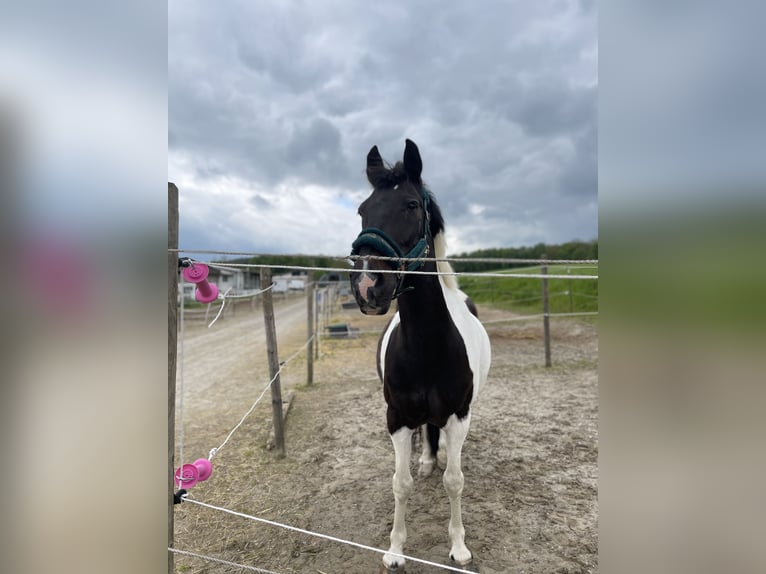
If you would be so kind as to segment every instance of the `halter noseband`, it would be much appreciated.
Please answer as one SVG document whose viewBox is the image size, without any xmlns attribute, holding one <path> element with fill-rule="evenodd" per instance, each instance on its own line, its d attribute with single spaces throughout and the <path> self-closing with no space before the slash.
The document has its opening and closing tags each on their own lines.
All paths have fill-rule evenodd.
<svg viewBox="0 0 766 574">
<path fill-rule="evenodd" d="M 382 230 L 372 227 L 363 229 L 352 244 L 351 256 L 358 255 L 362 247 L 366 246 L 376 251 L 385 257 L 390 257 L 391 261 L 386 261 L 395 269 L 402 271 L 414 271 L 423 266 L 423 258 L 428 256 L 429 252 L 428 242 L 430 235 L 429 197 L 427 191 L 423 188 L 422 193 L 425 214 L 423 235 L 412 249 L 405 254 L 396 243 Z M 394 298 L 403 292 L 400 288 L 403 276 L 399 274 L 395 292 Z M 412 258 L 414 261 L 405 261 Z"/>
</svg>

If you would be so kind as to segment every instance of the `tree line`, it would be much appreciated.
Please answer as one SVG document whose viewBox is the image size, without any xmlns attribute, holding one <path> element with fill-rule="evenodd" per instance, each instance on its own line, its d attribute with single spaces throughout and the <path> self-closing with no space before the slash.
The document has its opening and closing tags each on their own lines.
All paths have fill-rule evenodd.
<svg viewBox="0 0 766 574">
<path fill-rule="evenodd" d="M 526 259 L 534 260 L 543 258 L 565 260 L 598 260 L 598 240 L 586 241 L 572 241 L 560 244 L 553 244 L 539 243 L 533 246 L 498 248 L 482 249 L 453 256 L 457 258 L 481 258 Z M 505 268 L 523 267 L 528 265 L 524 263 L 506 263 L 502 264 L 494 263 L 464 262 L 453 261 L 452 266 L 456 272 L 476 272 L 487 271 Z"/>
<path fill-rule="evenodd" d="M 551 259 L 566 259 L 577 260 L 598 259 L 598 240 L 588 241 L 572 241 L 560 244 L 551 244 L 541 243 L 531 246 L 482 249 L 449 256 L 456 258 L 492 258 L 515 259 L 540 259 L 544 257 Z M 285 255 L 271 254 L 247 258 L 228 259 L 228 263 L 242 263 L 268 265 L 292 265 L 304 267 L 313 267 L 332 268 L 345 267 L 345 262 L 339 261 L 337 257 L 316 255 Z M 510 264 L 463 262 L 456 261 L 451 264 L 456 272 L 477 272 L 527 266 L 523 263 Z M 317 280 L 326 273 L 323 271 L 308 272 L 312 279 Z"/>
</svg>

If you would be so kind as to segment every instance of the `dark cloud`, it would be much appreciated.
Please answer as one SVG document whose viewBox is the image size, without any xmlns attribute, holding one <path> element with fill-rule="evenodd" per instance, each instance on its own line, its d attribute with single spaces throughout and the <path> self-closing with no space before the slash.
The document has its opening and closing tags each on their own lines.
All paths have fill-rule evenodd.
<svg viewBox="0 0 766 574">
<path fill-rule="evenodd" d="M 596 124 L 596 87 L 568 88 L 562 78 L 546 80 L 529 87 L 521 87 L 517 90 L 516 99 L 507 106 L 508 117 L 523 127 L 526 133 L 535 137 L 546 137 L 569 133 Z"/>
<path fill-rule="evenodd" d="M 552 210 L 565 205 L 574 221 L 565 228 L 582 237 L 596 236 L 596 214 L 572 209 L 577 201 L 593 201 L 596 191 L 596 16 L 592 2 L 560 1 L 512 4 L 498 0 L 478 8 L 469 3 L 337 3 L 329 7 L 315 3 L 226 2 L 215 6 L 199 1 L 171 3 L 169 15 L 169 145 L 172 155 L 184 156 L 202 182 L 230 175 L 262 189 L 256 197 L 274 206 L 270 192 L 281 184 L 326 186 L 341 194 L 364 194 L 369 189 L 364 175 L 364 159 L 371 145 L 378 145 L 387 161 L 400 160 L 406 136 L 417 142 L 424 160 L 424 177 L 438 197 L 448 221 L 459 235 L 461 226 L 484 221 L 535 217 L 538 241 L 546 241 Z M 488 235 L 482 241 L 516 243 L 512 234 Z"/>
<path fill-rule="evenodd" d="M 290 164 L 302 166 L 313 171 L 313 180 L 330 183 L 338 180 L 340 175 L 346 171 L 348 163 L 342 155 L 341 142 L 341 133 L 331 122 L 323 118 L 314 118 L 305 125 L 298 125 L 285 150 L 285 157 Z"/>
<path fill-rule="evenodd" d="M 271 201 L 270 201 L 261 194 L 255 194 L 250 198 L 250 202 L 259 210 L 269 210 L 274 207 Z"/>
<path fill-rule="evenodd" d="M 595 201 L 598 193 L 598 172 L 597 168 L 598 156 L 598 133 L 594 122 L 573 138 L 575 153 L 571 160 L 565 164 L 558 182 L 558 186 L 572 196 L 578 199 L 583 198 Z"/>
<path fill-rule="evenodd" d="M 237 44 L 237 55 L 246 68 L 255 73 L 263 76 L 293 92 L 302 92 L 310 89 L 320 81 L 327 71 L 312 61 L 308 46 L 302 42 L 303 37 L 291 35 L 288 30 L 284 35 L 280 35 L 274 39 L 274 44 L 270 45 L 260 37 L 249 37 L 240 39 Z"/>
</svg>

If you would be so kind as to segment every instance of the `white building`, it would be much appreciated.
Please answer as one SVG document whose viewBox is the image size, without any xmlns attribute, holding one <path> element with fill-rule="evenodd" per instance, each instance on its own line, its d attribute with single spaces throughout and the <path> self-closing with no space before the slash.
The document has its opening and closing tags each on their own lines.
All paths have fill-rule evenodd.
<svg viewBox="0 0 766 574">
<path fill-rule="evenodd" d="M 301 275 L 285 274 L 273 276 L 273 281 L 275 285 L 272 291 L 279 293 L 284 293 L 290 291 L 304 291 L 306 286 L 307 278 L 305 274 Z"/>
</svg>

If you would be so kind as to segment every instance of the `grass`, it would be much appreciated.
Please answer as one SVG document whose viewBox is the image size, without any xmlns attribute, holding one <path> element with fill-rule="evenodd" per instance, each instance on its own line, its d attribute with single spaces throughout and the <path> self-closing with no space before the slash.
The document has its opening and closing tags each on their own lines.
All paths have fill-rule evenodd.
<svg viewBox="0 0 766 574">
<path fill-rule="evenodd" d="M 542 313 L 542 280 L 538 278 L 464 277 L 459 280 L 461 290 L 473 298 L 476 303 L 521 313 Z M 568 279 L 548 279 L 549 309 L 550 313 L 591 312 L 598 311 L 598 280 Z M 553 265 L 548 267 L 548 275 L 598 275 L 598 267 L 589 267 Z M 498 273 L 529 274 L 533 275 L 541 273 L 541 266 L 498 271 Z"/>
</svg>

